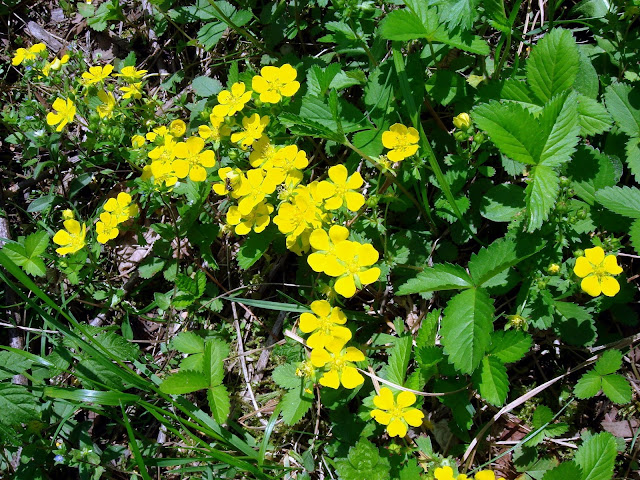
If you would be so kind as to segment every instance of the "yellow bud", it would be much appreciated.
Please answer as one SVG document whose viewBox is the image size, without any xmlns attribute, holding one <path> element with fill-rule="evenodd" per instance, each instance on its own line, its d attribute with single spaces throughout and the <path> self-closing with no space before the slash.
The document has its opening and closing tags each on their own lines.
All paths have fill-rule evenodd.
<svg viewBox="0 0 640 480">
<path fill-rule="evenodd" d="M 558 264 L 554 263 L 553 263 L 549 265 L 547 269 L 548 273 L 554 275 L 560 272 L 560 267 Z"/>
<path fill-rule="evenodd" d="M 468 114 L 464 112 L 462 113 L 461 113 L 453 119 L 453 123 L 455 127 L 461 130 L 467 130 L 471 125 L 471 120 Z"/>
<path fill-rule="evenodd" d="M 65 209 L 62 213 L 62 216 L 64 220 L 67 220 L 74 219 L 74 213 L 73 211 L 69 209 Z"/>
</svg>

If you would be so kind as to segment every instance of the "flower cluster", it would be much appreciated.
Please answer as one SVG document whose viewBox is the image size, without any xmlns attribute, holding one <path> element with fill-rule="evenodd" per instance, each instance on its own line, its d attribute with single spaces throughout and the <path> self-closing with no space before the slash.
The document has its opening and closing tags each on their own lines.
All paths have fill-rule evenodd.
<svg viewBox="0 0 640 480">
<path fill-rule="evenodd" d="M 440 467 L 435 469 L 434 476 L 436 480 L 496 480 L 495 474 L 492 470 L 483 470 L 476 473 L 474 477 L 470 477 L 465 474 L 460 474 L 456 476 L 452 467 L 448 466 Z M 499 478 L 497 480 L 503 480 L 505 479 Z"/>
<path fill-rule="evenodd" d="M 118 226 L 138 214 L 138 209 L 136 204 L 132 203 L 132 199 L 131 195 L 125 192 L 120 192 L 116 198 L 110 198 L 105 204 L 103 208 L 105 211 L 99 215 L 100 220 L 96 223 L 97 241 L 102 244 L 104 244 L 118 236 L 119 230 Z"/>
<path fill-rule="evenodd" d="M 24 63 L 31 63 L 35 61 L 39 56 L 46 57 L 47 53 L 46 45 L 43 43 L 38 43 L 26 49 L 24 48 L 18 48 L 15 53 L 12 59 L 12 65 L 16 66 L 20 65 Z"/>
</svg>

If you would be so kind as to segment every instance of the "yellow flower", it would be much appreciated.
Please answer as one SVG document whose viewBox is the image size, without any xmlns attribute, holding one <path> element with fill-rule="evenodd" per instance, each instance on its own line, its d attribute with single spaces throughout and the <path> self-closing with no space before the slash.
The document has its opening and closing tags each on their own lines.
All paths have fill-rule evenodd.
<svg viewBox="0 0 640 480">
<path fill-rule="evenodd" d="M 52 62 L 47 62 L 43 68 L 42 73 L 48 77 L 51 70 L 57 71 L 61 69 L 62 65 L 67 64 L 70 56 L 65 54 L 63 57 L 59 58 L 56 57 Z"/>
<path fill-rule="evenodd" d="M 294 194 L 289 202 L 281 204 L 278 213 L 273 222 L 277 225 L 280 232 L 287 235 L 287 240 L 292 242 L 298 236 L 308 230 L 309 235 L 313 229 L 321 228 L 326 219 L 327 215 L 322 211 L 322 206 L 324 198 L 319 194 L 317 181 L 305 186 L 299 186 L 294 190 Z"/>
<path fill-rule="evenodd" d="M 289 64 L 284 64 L 282 67 L 266 66 L 261 69 L 261 76 L 254 76 L 252 80 L 252 86 L 253 90 L 260 94 L 260 100 L 265 103 L 276 103 L 280 101 L 282 96 L 289 97 L 293 96 L 300 89 L 300 83 L 296 81 L 297 71 Z"/>
<path fill-rule="evenodd" d="M 325 272 L 325 268 L 332 272 L 336 267 L 334 264 L 338 262 L 335 251 L 336 245 L 341 242 L 347 240 L 349 233 L 348 229 L 339 225 L 334 225 L 330 228 L 328 233 L 321 229 L 317 229 L 312 232 L 309 239 L 310 245 L 315 251 L 307 257 L 307 262 L 315 272 Z"/>
<path fill-rule="evenodd" d="M 53 108 L 57 113 L 49 112 L 46 118 L 47 124 L 51 126 L 58 125 L 56 131 L 60 133 L 66 124 L 72 122 L 76 113 L 76 108 L 74 102 L 69 99 L 57 98 L 53 104 Z"/>
<path fill-rule="evenodd" d="M 142 83 L 134 83 L 124 87 L 119 87 L 119 90 L 123 92 L 123 98 L 126 99 L 130 98 L 139 99 L 142 97 Z"/>
<path fill-rule="evenodd" d="M 475 480 L 496 480 L 496 478 L 495 474 L 493 471 L 489 470 L 483 470 L 478 472 L 474 475 Z M 498 480 L 503 480 L 505 479 L 499 478 Z"/>
<path fill-rule="evenodd" d="M 359 172 L 356 172 L 349 177 L 347 169 L 344 165 L 336 165 L 328 169 L 328 174 L 331 181 L 320 181 L 319 188 L 323 190 L 323 194 L 327 199 L 324 206 L 328 210 L 335 210 L 345 204 L 348 209 L 354 212 L 358 210 L 364 205 L 365 201 L 364 197 L 361 193 L 354 191 L 362 186 L 363 180 Z"/>
<path fill-rule="evenodd" d="M 86 86 L 102 82 L 104 80 L 109 77 L 114 67 L 108 64 L 103 67 L 98 66 L 94 66 L 90 67 L 88 72 L 84 72 L 82 75 L 82 83 Z"/>
<path fill-rule="evenodd" d="M 248 215 L 255 206 L 264 200 L 266 196 L 274 192 L 278 183 L 277 178 L 273 172 L 266 172 L 260 169 L 252 169 L 247 172 L 246 179 L 243 179 L 241 186 L 236 193 L 241 199 L 238 204 L 239 212 L 243 215 Z"/>
<path fill-rule="evenodd" d="M 234 206 L 229 207 L 226 217 L 228 225 L 236 226 L 234 230 L 237 235 L 246 235 L 252 230 L 257 233 L 260 233 L 266 229 L 270 222 L 270 215 L 274 210 L 274 206 L 266 202 L 262 202 L 257 205 L 246 215 L 241 214 L 238 207 Z"/>
<path fill-rule="evenodd" d="M 208 150 L 202 151 L 205 145 L 203 138 L 193 136 L 189 138 L 184 142 L 177 143 L 175 146 L 175 155 L 177 159 L 173 161 L 173 168 L 178 178 L 184 178 L 188 175 L 191 180 L 195 182 L 200 182 L 206 180 L 207 173 L 205 169 L 215 166 L 215 156 L 213 150 Z"/>
<path fill-rule="evenodd" d="M 223 167 L 217 171 L 221 181 L 212 185 L 212 190 L 219 195 L 225 195 L 230 192 L 233 198 L 239 198 L 244 195 L 249 193 L 248 188 L 242 189 L 243 181 L 247 180 L 242 171 L 239 168 Z"/>
<path fill-rule="evenodd" d="M 340 344 L 336 342 L 321 348 L 312 349 L 310 360 L 315 368 L 328 368 L 319 380 L 321 385 L 336 389 L 342 384 L 345 388 L 352 389 L 364 383 L 364 378 L 353 365 L 353 362 L 363 361 L 365 357 L 361 351 L 354 347 L 344 348 L 344 344 Z"/>
<path fill-rule="evenodd" d="M 273 160 L 278 148 L 271 144 L 270 140 L 266 135 L 262 135 L 252 146 L 252 150 L 253 150 L 249 156 L 249 161 L 252 167 L 255 168 L 261 167 L 267 169 L 273 166 Z"/>
<path fill-rule="evenodd" d="M 401 124 L 397 123 L 390 127 L 388 131 L 383 132 L 382 137 L 382 142 L 385 148 L 392 149 L 387 153 L 387 157 L 394 162 L 401 161 L 417 152 L 418 148 L 419 136 L 418 131 L 412 127 L 407 127 Z"/>
<path fill-rule="evenodd" d="M 24 62 L 30 62 L 36 59 L 37 54 L 42 52 L 46 52 L 46 45 L 42 43 L 37 43 L 27 49 L 23 48 L 18 48 L 15 53 L 12 59 L 12 65 L 15 66 L 22 64 Z"/>
<path fill-rule="evenodd" d="M 158 146 L 153 149 L 146 155 L 154 161 L 157 161 L 170 164 L 176 157 L 175 148 L 177 144 L 172 140 L 167 139 L 164 144 Z"/>
<path fill-rule="evenodd" d="M 108 199 L 103 208 L 105 211 L 110 213 L 116 223 L 116 224 L 124 222 L 138 214 L 138 208 L 136 204 L 132 203 L 132 198 L 130 194 L 126 192 L 120 192 L 117 197 Z"/>
<path fill-rule="evenodd" d="M 443 467 L 439 467 L 435 469 L 434 475 L 436 480 L 467 480 L 468 478 L 466 474 L 461 474 L 457 476 L 454 476 L 454 470 L 449 466 L 445 466 Z"/>
<path fill-rule="evenodd" d="M 116 101 L 115 98 L 111 92 L 99 91 L 97 95 L 103 105 L 99 105 L 96 109 L 101 119 L 102 118 L 109 118 L 113 115 L 113 111 L 116 105 Z"/>
<path fill-rule="evenodd" d="M 186 131 L 186 125 L 184 121 L 180 119 L 179 119 L 172 121 L 169 127 L 169 132 L 175 137 L 180 137 L 184 135 Z"/>
<path fill-rule="evenodd" d="M 296 376 L 311 379 L 315 376 L 315 368 L 310 360 L 308 360 L 299 363 L 296 369 Z"/>
<path fill-rule="evenodd" d="M 403 437 L 407 434 L 408 429 L 407 424 L 416 427 L 420 426 L 424 417 L 423 412 L 415 408 L 408 408 L 416 402 L 416 395 L 407 391 L 401 391 L 396 398 L 390 389 L 386 387 L 382 387 L 376 397 L 372 401 L 377 408 L 371 411 L 370 415 L 379 423 L 387 426 L 387 432 L 392 437 L 398 436 Z"/>
<path fill-rule="evenodd" d="M 285 183 L 289 185 L 297 185 L 303 180 L 303 174 L 301 170 L 307 167 L 309 162 L 305 150 L 299 150 L 295 144 L 278 149 L 271 158 L 271 159 L 263 164 L 261 168 L 274 168 L 281 172 L 282 178 L 279 183 Z"/>
<path fill-rule="evenodd" d="M 58 231 L 53 238 L 53 242 L 61 247 L 56 249 L 56 252 L 61 255 L 64 255 L 77 252 L 85 246 L 86 228 L 85 224 L 81 224 L 76 220 L 72 219 L 68 219 L 63 222 L 64 228 Z"/>
<path fill-rule="evenodd" d="M 62 216 L 64 220 L 74 219 L 74 212 L 70 209 L 66 209 L 62 211 Z"/>
<path fill-rule="evenodd" d="M 311 309 L 316 315 L 306 312 L 301 314 L 299 328 L 304 333 L 309 333 L 314 332 L 307 340 L 307 344 L 311 349 L 322 348 L 337 343 L 341 347 L 351 339 L 352 335 L 351 331 L 347 328 L 343 326 L 347 320 L 346 316 L 339 307 L 332 307 L 326 300 L 319 300 L 311 303 Z"/>
<path fill-rule="evenodd" d="M 119 77 L 123 77 L 127 82 L 132 83 L 137 83 L 141 79 L 142 79 L 147 72 L 147 70 L 137 70 L 135 66 L 126 66 L 121 69 L 120 73 L 114 74 L 114 76 Z"/>
<path fill-rule="evenodd" d="M 548 266 L 547 271 L 549 274 L 554 275 L 558 274 L 560 271 L 560 267 L 558 264 L 554 263 L 553 263 Z"/>
<path fill-rule="evenodd" d="M 219 104 L 213 108 L 213 114 L 217 117 L 231 116 L 243 109 L 245 105 L 251 98 L 252 91 L 245 91 L 246 89 L 244 82 L 238 82 L 233 84 L 230 90 L 224 90 L 219 93 L 217 97 Z"/>
<path fill-rule="evenodd" d="M 153 161 L 149 167 L 148 171 L 154 179 L 154 184 L 159 185 L 163 184 L 167 187 L 171 187 L 177 183 L 178 179 L 171 163 L 159 161 Z"/>
<path fill-rule="evenodd" d="M 466 113 L 462 112 L 464 113 L 461 113 L 453 119 L 453 123 L 455 127 L 461 130 L 468 130 L 471 125 L 471 121 L 470 116 Z"/>
<path fill-rule="evenodd" d="M 199 126 L 198 131 L 199 135 L 204 139 L 211 139 L 215 141 L 220 141 L 222 136 L 228 136 L 230 133 L 230 127 L 226 125 L 223 125 L 224 117 L 218 117 L 211 113 L 209 117 L 210 125 L 203 125 Z"/>
<path fill-rule="evenodd" d="M 578 277 L 582 278 L 581 287 L 586 293 L 594 297 L 598 296 L 602 293 L 607 296 L 612 297 L 616 295 L 620 290 L 620 286 L 617 280 L 611 276 L 622 273 L 622 268 L 618 266 L 616 257 L 612 255 L 605 256 L 604 250 L 597 245 L 595 248 L 585 249 L 585 256 L 577 258 L 574 268 L 574 272 Z"/>
<path fill-rule="evenodd" d="M 338 277 L 334 287 L 337 293 L 347 298 L 352 297 L 358 289 L 365 285 L 373 283 L 379 278 L 381 271 L 378 267 L 368 268 L 378 261 L 379 254 L 375 248 L 370 244 L 362 244 L 353 241 L 345 240 L 335 245 L 335 256 L 337 261 L 328 262 L 324 267 L 324 272 L 328 275 L 334 277 Z"/>
<path fill-rule="evenodd" d="M 104 212 L 100 214 L 100 220 L 96 223 L 97 241 L 102 244 L 108 243 L 106 242 L 117 237 L 119 233 L 117 217 L 108 212 Z"/>
<path fill-rule="evenodd" d="M 132 146 L 134 149 L 138 149 L 145 145 L 146 140 L 145 137 L 135 134 L 137 135 L 132 136 L 131 140 Z"/>
<path fill-rule="evenodd" d="M 240 146 L 243 150 L 250 146 L 263 135 L 264 128 L 269 124 L 269 117 L 265 115 L 261 117 L 256 113 L 249 117 L 243 117 L 242 124 L 244 128 L 239 132 L 233 133 L 231 136 L 231 141 L 235 143 L 240 143 Z"/>
</svg>

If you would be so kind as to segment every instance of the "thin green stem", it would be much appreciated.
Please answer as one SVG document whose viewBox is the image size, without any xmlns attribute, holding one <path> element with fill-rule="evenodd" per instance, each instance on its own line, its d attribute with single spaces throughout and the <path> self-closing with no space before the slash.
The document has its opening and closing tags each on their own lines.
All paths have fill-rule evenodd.
<svg viewBox="0 0 640 480">
<path fill-rule="evenodd" d="M 213 0 L 208 0 L 208 2 L 216 11 L 216 12 L 223 21 L 238 34 L 244 37 L 260 50 L 264 52 L 269 52 L 255 36 L 245 29 L 235 24 L 216 4 Z"/>
</svg>

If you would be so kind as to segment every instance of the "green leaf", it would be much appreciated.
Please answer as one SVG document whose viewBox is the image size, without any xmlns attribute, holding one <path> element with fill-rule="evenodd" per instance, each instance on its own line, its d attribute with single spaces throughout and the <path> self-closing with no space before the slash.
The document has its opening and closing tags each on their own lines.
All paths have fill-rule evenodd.
<svg viewBox="0 0 640 480">
<path fill-rule="evenodd" d="M 268 228 L 259 234 L 253 233 L 249 234 L 247 238 L 240 248 L 237 257 L 238 265 L 244 270 L 248 269 L 260 259 L 268 249 L 276 235 L 277 229 L 272 227 L 273 228 Z"/>
<path fill-rule="evenodd" d="M 607 432 L 602 432 L 587 439 L 578 449 L 574 457 L 574 461 L 580 466 L 583 473 L 580 480 L 609 480 L 613 477 L 615 460 L 617 453 L 616 442 L 613 436 Z"/>
<path fill-rule="evenodd" d="M 636 137 L 631 137 L 627 143 L 626 148 L 626 156 L 625 160 L 628 167 L 630 171 L 634 176 L 635 180 L 640 183 L 640 138 Z"/>
<path fill-rule="evenodd" d="M 280 401 L 282 405 L 282 412 L 283 421 L 288 425 L 294 425 L 299 422 L 306 413 L 311 408 L 314 399 L 312 395 L 305 392 L 303 382 L 299 381 L 297 387 L 297 388 L 289 390 L 282 398 Z"/>
<path fill-rule="evenodd" d="M 559 192 L 559 180 L 558 175 L 551 167 L 544 165 L 539 165 L 532 168 L 529 177 L 529 182 L 525 191 L 528 220 L 527 231 L 532 232 L 540 228 L 548 217 L 550 212 L 554 206 Z"/>
<path fill-rule="evenodd" d="M 449 356 L 449 361 L 462 373 L 472 373 L 479 365 L 490 343 L 490 335 L 493 329 L 493 322 L 494 308 L 493 301 L 485 290 L 474 288 L 461 292 L 452 298 L 445 309 L 441 328 L 442 342 L 446 352 Z"/>
<path fill-rule="evenodd" d="M 539 139 L 540 125 L 527 109 L 516 103 L 502 103 L 495 101 L 477 106 L 472 111 L 471 117 L 478 127 L 489 135 L 490 139 L 505 155 L 514 160 L 525 164 L 534 165 L 538 163 L 541 147 Z"/>
<path fill-rule="evenodd" d="M 505 365 L 496 356 L 484 356 L 479 367 L 474 373 L 472 378 L 475 385 L 483 399 L 495 406 L 500 406 L 504 404 L 509 390 L 509 382 Z"/>
<path fill-rule="evenodd" d="M 576 92 L 587 97 L 595 100 L 597 98 L 599 90 L 599 81 L 597 72 L 587 54 L 585 53 L 586 49 L 581 45 L 579 48 L 579 70 L 573 86 Z"/>
<path fill-rule="evenodd" d="M 221 384 L 224 377 L 224 361 L 229 355 L 229 346 L 224 341 L 216 339 L 208 339 L 205 344 L 204 371 L 205 376 L 209 379 L 210 385 L 213 386 Z"/>
<path fill-rule="evenodd" d="M 205 389 L 209 387 L 210 383 L 210 379 L 201 372 L 185 370 L 182 370 L 165 378 L 159 388 L 163 393 L 172 394 L 183 394 Z"/>
<path fill-rule="evenodd" d="M 519 330 L 499 330 L 491 334 L 491 346 L 489 353 L 497 357 L 502 363 L 512 363 L 521 359 L 530 349 L 533 343 L 532 338 L 529 334 Z"/>
<path fill-rule="evenodd" d="M 532 50 L 526 66 L 527 74 L 527 79 L 532 90 L 541 101 L 546 102 L 558 94 L 572 87 L 574 83 L 579 70 L 579 55 L 575 40 L 570 31 L 562 29 L 554 29 L 543 37 Z"/>
<path fill-rule="evenodd" d="M 223 90 L 223 86 L 219 80 L 211 78 L 204 76 L 200 76 L 193 79 L 192 83 L 192 87 L 197 96 L 204 97 L 209 97 L 217 94 Z"/>
<path fill-rule="evenodd" d="M 597 201 L 606 208 L 620 215 L 635 219 L 640 219 L 640 188 L 624 186 L 622 187 L 613 186 L 607 187 L 597 191 L 595 195 Z"/>
<path fill-rule="evenodd" d="M 408 280 L 407 282 L 399 287 L 397 295 L 406 295 L 414 293 L 422 293 L 434 291 L 468 288 L 473 286 L 472 280 L 464 269 L 459 266 L 445 263 L 443 264 L 437 264 L 430 268 L 428 268 L 421 272 L 413 279 Z"/>
<path fill-rule="evenodd" d="M 595 341 L 597 334 L 594 318 L 587 309 L 579 305 L 569 302 L 555 301 L 554 306 L 557 312 L 561 315 L 562 319 L 557 319 L 554 325 L 556 331 L 564 341 L 572 345 L 590 345 Z"/>
<path fill-rule="evenodd" d="M 590 205 L 594 205 L 596 199 L 595 195 L 596 191 L 608 186 L 612 186 L 616 183 L 614 166 L 611 159 L 596 149 L 588 145 L 580 145 L 577 150 L 572 161 L 569 166 L 567 173 L 572 179 L 572 186 L 578 196 L 583 200 Z"/>
<path fill-rule="evenodd" d="M 137 395 L 124 393 L 116 391 L 104 391 L 83 389 L 71 388 L 67 388 L 51 387 L 49 386 L 44 388 L 43 392 L 44 396 L 52 398 L 70 400 L 78 402 L 94 403 L 100 405 L 117 406 L 123 403 L 125 404 L 136 403 L 142 399 Z"/>
<path fill-rule="evenodd" d="M 165 264 L 165 260 L 153 255 L 142 261 L 138 269 L 138 272 L 141 278 L 146 279 L 150 279 L 164 268 Z"/>
<path fill-rule="evenodd" d="M 225 385 L 215 385 L 207 389 L 207 398 L 212 415 L 215 421 L 220 424 L 225 424 L 230 412 L 230 397 Z"/>
<path fill-rule="evenodd" d="M 346 458 L 339 458 L 335 460 L 336 470 L 339 475 L 341 480 L 388 480 L 390 477 L 390 466 L 388 458 L 381 457 L 377 447 L 366 439 L 362 437 L 354 446 L 350 448 Z"/>
<path fill-rule="evenodd" d="M 506 16 L 504 2 L 504 0 L 484 0 L 481 4 L 488 16 L 490 25 L 504 33 L 511 33 L 511 24 Z"/>
<path fill-rule="evenodd" d="M 395 341 L 394 346 L 390 349 L 388 363 L 386 370 L 386 378 L 390 381 L 399 385 L 403 386 L 409 363 L 411 357 L 412 347 L 412 337 L 408 335 L 406 336 L 398 337 Z"/>
<path fill-rule="evenodd" d="M 180 333 L 171 340 L 171 348 L 186 354 L 203 353 L 204 351 L 204 341 L 202 337 L 193 332 L 186 331 Z"/>
<path fill-rule="evenodd" d="M 41 255 L 45 252 L 49 243 L 49 237 L 46 231 L 41 231 L 27 236 L 24 243 L 26 256 L 32 259 Z"/>
<path fill-rule="evenodd" d="M 630 240 L 632 245 L 638 254 L 640 254 L 640 219 L 636 219 L 631 225 L 629 232 Z"/>
<path fill-rule="evenodd" d="M 622 131 L 631 137 L 640 137 L 640 93 L 627 84 L 614 82 L 612 85 L 607 86 L 605 93 L 605 100 L 607 108 L 615 122 Z"/>
<path fill-rule="evenodd" d="M 613 402 L 619 404 L 625 404 L 630 402 L 632 398 L 632 392 L 630 384 L 622 375 L 613 374 L 602 376 L 602 389 L 604 394 Z"/>
<path fill-rule="evenodd" d="M 600 375 L 593 370 L 587 372 L 579 379 L 574 388 L 574 393 L 577 398 L 585 399 L 595 397 L 601 389 L 602 384 Z"/>
<path fill-rule="evenodd" d="M 4 380 L 12 378 L 14 376 L 22 373 L 32 365 L 32 361 L 19 354 L 9 351 L 2 350 L 0 353 L 0 380 Z"/>
<path fill-rule="evenodd" d="M 564 462 L 551 470 L 547 471 L 542 478 L 542 480 L 557 480 L 580 479 L 582 474 L 580 469 L 576 463 L 572 461 Z"/>
<path fill-rule="evenodd" d="M 38 402 L 35 396 L 24 386 L 7 383 L 0 383 L 0 422 L 8 426 L 23 424 L 39 418 Z"/>
<path fill-rule="evenodd" d="M 621 368 L 622 364 L 622 354 L 620 351 L 613 349 L 604 352 L 601 357 L 597 360 L 595 364 L 594 369 L 599 375 L 605 375 L 609 374 L 614 373 Z"/>
<path fill-rule="evenodd" d="M 303 380 L 296 375 L 297 366 L 288 362 L 287 364 L 280 365 L 275 368 L 272 373 L 272 377 L 273 381 L 281 387 L 286 389 L 290 389 L 297 388 Z"/>
<path fill-rule="evenodd" d="M 18 266 L 23 267 L 25 263 L 30 259 L 26 254 L 24 246 L 16 242 L 7 243 L 2 247 L 2 251 Z"/>
<path fill-rule="evenodd" d="M 483 217 L 495 222 L 510 222 L 521 212 L 525 210 L 524 189 L 516 184 L 500 184 L 492 188 L 483 195 L 480 212 Z"/>
<path fill-rule="evenodd" d="M 449 28 L 452 30 L 459 26 L 463 30 L 470 30 L 477 14 L 477 7 L 478 0 L 441 0 L 434 4 L 439 6 L 438 12 L 441 21 L 448 24 Z"/>
<path fill-rule="evenodd" d="M 33 258 L 26 261 L 22 267 L 26 273 L 34 276 L 43 277 L 46 275 L 46 267 L 44 263 L 41 259 L 37 258 Z"/>
<path fill-rule="evenodd" d="M 134 343 L 128 341 L 120 335 L 112 332 L 104 332 L 95 337 L 94 340 L 104 348 L 116 355 L 121 359 L 125 361 L 131 361 L 136 360 L 139 354 L 139 347 Z"/>
<path fill-rule="evenodd" d="M 525 444 L 527 446 L 534 446 L 539 444 L 546 438 L 557 436 L 565 433 L 568 429 L 568 425 L 561 423 L 545 425 L 553 420 L 553 413 L 551 409 L 543 405 L 539 405 L 534 412 L 532 420 L 532 429 L 535 431 L 545 426 L 542 430 L 528 440 Z"/>
<path fill-rule="evenodd" d="M 554 167 L 560 166 L 570 160 L 578 141 L 580 129 L 576 101 L 576 93 L 567 94 L 561 94 L 554 97 L 544 106 L 538 120 L 544 132 L 540 139 L 544 142 L 540 155 L 539 164 Z"/>
<path fill-rule="evenodd" d="M 581 131 L 580 135 L 584 137 L 593 136 L 608 131 L 611 127 L 612 119 L 605 107 L 596 100 L 579 94 L 578 98 L 577 111 L 579 118 L 579 123 Z"/>
</svg>

